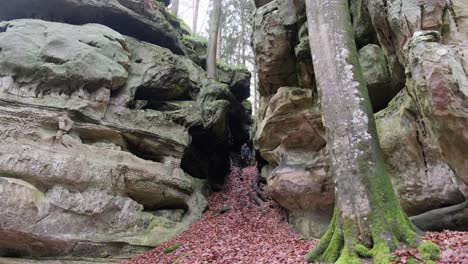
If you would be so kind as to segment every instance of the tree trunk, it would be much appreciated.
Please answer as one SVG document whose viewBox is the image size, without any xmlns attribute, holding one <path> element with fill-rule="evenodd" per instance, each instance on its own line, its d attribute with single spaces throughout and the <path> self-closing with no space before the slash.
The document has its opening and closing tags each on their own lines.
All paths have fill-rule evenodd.
<svg viewBox="0 0 468 264">
<path fill-rule="evenodd" d="M 179 4 L 179 0 L 172 0 L 171 8 L 171 12 L 177 17 L 178 16 Z"/>
<path fill-rule="evenodd" d="M 254 70 L 253 74 L 254 84 L 254 96 L 253 100 L 254 100 L 253 107 L 253 111 L 257 116 L 258 106 L 258 95 L 257 80 L 258 76 L 257 74 L 258 72 L 257 65 L 258 64 L 254 63 Z M 255 62 L 255 59 L 254 60 Z"/>
<path fill-rule="evenodd" d="M 207 66 L 207 71 L 208 77 L 213 79 L 217 79 L 217 69 L 216 65 L 217 47 L 218 32 L 219 32 L 221 13 L 221 4 L 222 0 L 212 0 L 213 8 L 210 29 L 209 39 L 208 43 Z"/>
<path fill-rule="evenodd" d="M 221 26 L 218 30 L 217 48 L 217 52 L 216 59 L 217 60 L 221 59 L 222 55 L 222 29 Z M 220 21 L 222 21 L 222 18 L 220 18 Z"/>
<path fill-rule="evenodd" d="M 199 7 L 200 0 L 193 0 L 194 5 L 193 12 L 193 22 L 192 26 L 193 34 L 196 34 L 197 32 L 197 25 L 198 21 Z"/>
<path fill-rule="evenodd" d="M 306 0 L 310 42 L 315 73 L 318 83 L 324 121 L 327 130 L 328 146 L 331 160 L 331 168 L 334 173 L 336 190 L 336 203 L 333 219 L 327 231 L 316 248 L 307 255 L 306 260 L 345 263 L 359 263 L 359 257 L 372 257 L 375 263 L 389 263 L 392 250 L 403 245 L 416 246 L 419 242 L 418 230 L 409 220 L 403 211 L 396 196 L 386 169 L 376 130 L 375 122 L 366 86 L 358 60 L 347 0 Z"/>
<path fill-rule="evenodd" d="M 245 11 L 244 7 L 241 2 L 241 41 L 242 59 L 242 64 L 245 68 L 246 64 L 246 60 L 245 41 L 245 20 Z"/>
</svg>

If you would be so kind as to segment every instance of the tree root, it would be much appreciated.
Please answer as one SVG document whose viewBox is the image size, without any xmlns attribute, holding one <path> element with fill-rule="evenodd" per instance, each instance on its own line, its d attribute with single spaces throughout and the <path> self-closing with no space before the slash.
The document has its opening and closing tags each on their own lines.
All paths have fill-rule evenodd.
<svg viewBox="0 0 468 264">
<path fill-rule="evenodd" d="M 422 230 L 441 231 L 446 229 L 453 230 L 461 230 L 468 231 L 468 225 L 465 224 L 468 222 L 468 200 L 463 203 L 430 211 L 410 218 L 416 226 Z"/>
<path fill-rule="evenodd" d="M 266 180 L 259 175 L 257 174 L 252 180 L 252 186 L 255 191 L 256 195 L 264 202 L 268 201 L 269 199 L 260 187 L 260 185 L 261 183 L 266 184 Z"/>
<path fill-rule="evenodd" d="M 375 264 L 386 264 L 390 263 L 394 260 L 391 254 L 395 248 L 406 246 L 416 247 L 419 242 L 418 237 L 417 230 L 408 220 L 398 223 L 388 223 L 383 226 L 377 222 L 377 217 L 371 217 L 367 223 L 359 223 L 343 216 L 336 208 L 331 223 L 327 231 L 318 244 L 305 258 L 308 262 L 320 261 L 321 262 L 346 264 L 361 263 L 361 258 L 371 258 Z M 366 230 L 371 234 L 370 238 L 366 236 L 366 232 L 360 234 L 358 230 Z"/>
<path fill-rule="evenodd" d="M 265 212 L 266 208 L 265 204 L 261 199 L 251 192 L 249 192 L 249 196 L 253 201 L 254 202 L 259 206 L 262 212 Z"/>
</svg>

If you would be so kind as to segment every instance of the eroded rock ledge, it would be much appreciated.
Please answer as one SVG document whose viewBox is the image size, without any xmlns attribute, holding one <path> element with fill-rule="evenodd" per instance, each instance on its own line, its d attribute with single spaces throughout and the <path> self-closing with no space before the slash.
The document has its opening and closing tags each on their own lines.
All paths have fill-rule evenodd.
<svg viewBox="0 0 468 264">
<path fill-rule="evenodd" d="M 466 56 L 468 35 L 465 28 L 467 6 L 461 1 L 391 1 L 369 0 L 365 1 L 351 1 L 350 9 L 363 73 L 366 78 L 371 101 L 374 108 L 379 137 L 395 189 L 406 212 L 411 216 L 442 208 L 456 208 L 448 228 L 460 229 L 468 224 L 460 212 L 467 193 L 468 106 L 466 102 L 468 87 Z M 256 119 L 255 138 L 256 149 L 266 164 L 262 169 L 262 174 L 267 180 L 269 189 L 274 199 L 288 210 L 290 222 L 305 235 L 319 237 L 329 223 L 334 204 L 334 183 L 328 168 L 328 156 L 325 152 L 326 139 L 322 121 L 309 48 L 303 0 L 274 0 L 270 1 L 256 1 L 257 9 L 254 18 L 254 33 L 253 44 L 259 70 L 259 84 L 260 104 Z M 430 216 L 438 215 L 440 211 L 433 211 Z"/>
<path fill-rule="evenodd" d="M 122 35 L 108 27 L 98 24 L 74 25 L 30 19 L 0 21 L 0 138 L 2 145 L 0 156 L 0 236 L 7 238 L 0 246 L 0 256 L 48 257 L 52 256 L 91 257 L 124 257 L 157 245 L 178 233 L 201 216 L 207 205 L 206 197 L 210 183 L 222 182 L 229 169 L 229 151 L 248 136 L 248 132 L 238 128 L 248 128 L 249 116 L 241 101 L 244 97 L 234 94 L 235 86 L 216 82 L 207 78 L 205 71 L 187 57 L 176 55 L 168 49 Z M 248 82 L 249 74 L 237 81 Z"/>
</svg>

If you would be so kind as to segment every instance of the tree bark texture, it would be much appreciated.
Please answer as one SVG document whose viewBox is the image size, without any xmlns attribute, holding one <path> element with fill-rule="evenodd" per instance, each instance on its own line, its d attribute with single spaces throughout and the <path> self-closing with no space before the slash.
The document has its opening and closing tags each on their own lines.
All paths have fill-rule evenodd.
<svg viewBox="0 0 468 264">
<path fill-rule="evenodd" d="M 415 246 L 419 241 L 416 228 L 408 219 L 400 205 L 389 178 L 384 162 L 377 134 L 376 127 L 366 85 L 359 65 L 347 0 L 306 0 L 310 42 L 315 73 L 318 82 L 324 122 L 327 129 L 327 146 L 329 150 L 336 189 L 336 202 L 334 216 L 328 230 L 318 245 L 307 257 L 308 261 L 318 260 L 328 262 L 350 263 L 359 262 L 359 257 L 372 257 L 375 263 L 389 263 L 391 251 L 404 244 Z"/>
<path fill-rule="evenodd" d="M 217 70 L 216 59 L 217 55 L 218 37 L 219 30 L 220 24 L 222 0 L 212 0 L 213 8 L 210 29 L 208 45 L 207 64 L 207 71 L 208 77 L 213 79 L 217 79 Z"/>
</svg>

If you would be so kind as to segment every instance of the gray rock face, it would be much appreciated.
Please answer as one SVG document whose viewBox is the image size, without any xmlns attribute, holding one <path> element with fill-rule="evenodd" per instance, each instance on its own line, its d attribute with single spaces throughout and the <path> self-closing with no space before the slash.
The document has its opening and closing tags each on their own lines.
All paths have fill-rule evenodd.
<svg viewBox="0 0 468 264">
<path fill-rule="evenodd" d="M 468 67 L 460 56 L 461 50 L 452 48 L 441 43 L 439 33 L 435 31 L 417 31 L 413 36 L 408 54 L 409 68 L 412 78 L 407 82 L 408 92 L 418 104 L 418 113 L 424 120 L 424 125 L 430 137 L 435 140 L 440 148 L 443 158 L 463 181 L 468 184 L 468 85 Z"/>
<path fill-rule="evenodd" d="M 447 163 L 443 161 L 440 150 L 429 134 L 417 115 L 416 105 L 404 89 L 392 102 L 388 107 L 375 115 L 380 141 L 394 188 L 399 195 L 401 204 L 406 213 L 411 216 L 426 212 L 434 209 L 452 205 L 463 202 L 465 198 L 461 190 L 464 186 Z"/>
<path fill-rule="evenodd" d="M 0 209 L 5 213 L 0 216 L 0 236 L 8 238 L 0 243 L 0 256 L 20 256 L 125 257 L 161 243 L 180 232 L 191 223 L 200 217 L 206 206 L 207 181 L 221 181 L 229 169 L 229 143 L 241 141 L 232 130 L 245 122 L 244 108 L 228 86 L 208 79 L 205 72 L 188 58 L 176 55 L 167 49 L 124 36 L 103 25 L 91 24 L 80 26 L 25 19 L 0 22 L 0 29 L 0 142 Z"/>
<path fill-rule="evenodd" d="M 293 86 L 297 85 L 296 65 L 296 59 L 293 53 L 294 48 L 293 43 L 295 35 L 294 31 L 288 27 L 294 19 L 290 13 L 284 13 L 281 11 L 288 11 L 288 9 L 280 9 L 278 1 L 273 1 L 257 10 L 254 19 L 254 28 L 253 45 L 256 56 L 256 62 L 258 69 L 259 87 L 259 91 L 262 96 L 268 96 L 274 94 L 279 87 L 286 86 Z"/>
<path fill-rule="evenodd" d="M 218 66 L 218 81 L 229 85 L 231 92 L 236 98 L 240 102 L 244 101 L 250 97 L 250 83 L 251 73 L 246 69 L 228 69 L 230 68 L 225 69 Z"/>
<path fill-rule="evenodd" d="M 109 27 L 123 34 L 167 48 L 177 54 L 184 54 L 185 48 L 178 38 L 178 32 L 168 21 L 166 17 L 168 16 L 164 10 L 149 4 L 149 1 L 139 0 L 108 0 L 104 1 L 88 0 L 44 0 L 39 2 L 34 0 L 5 0 L 0 2 L 0 20 L 8 20 L 24 18 L 29 18 L 60 22 L 71 24 L 80 25 L 88 23 L 98 23 Z"/>
<path fill-rule="evenodd" d="M 395 85 L 396 81 L 392 80 L 388 67 L 387 60 L 383 51 L 380 47 L 374 44 L 369 44 L 359 50 L 359 61 L 361 65 L 364 76 L 366 80 L 369 94 L 374 110 L 379 110 L 385 108 L 389 102 L 398 92 L 400 88 L 398 85 Z"/>
<path fill-rule="evenodd" d="M 30 102 L 35 101 L 44 105 L 68 108 L 87 109 L 87 113 L 92 118 L 99 119 L 103 117 L 110 99 L 111 92 L 120 88 L 124 85 L 128 76 L 127 70 L 130 62 L 130 56 L 123 37 L 118 33 L 100 25 L 87 25 L 80 27 L 62 24 L 49 23 L 38 20 L 17 20 L 10 22 L 0 22 L 0 28 L 5 28 L 5 32 L 0 34 L 1 55 L 0 68 L 2 75 L 0 79 L 2 93 L 5 99 L 12 97 L 26 98 Z M 56 100 L 48 100 L 43 98 L 53 98 Z M 70 32 L 76 33 L 70 36 Z"/>
<path fill-rule="evenodd" d="M 450 207 L 464 202 L 466 194 L 466 171 L 468 156 L 466 152 L 466 106 L 464 102 L 466 86 L 466 66 L 461 55 L 465 51 L 466 31 L 459 25 L 464 23 L 465 5 L 457 1 L 450 2 L 430 1 L 390 1 L 371 0 L 367 1 L 352 1 L 350 8 L 357 43 L 360 50 L 360 62 L 368 85 L 370 97 L 375 110 L 381 110 L 376 116 L 379 137 L 395 189 L 406 212 L 411 216 L 440 208 Z M 255 144 L 258 151 L 267 164 L 262 170 L 262 174 L 267 180 L 270 191 L 275 200 L 288 210 L 290 222 L 305 235 L 320 236 L 325 229 L 330 217 L 334 202 L 332 174 L 328 169 L 328 155 L 322 151 L 326 141 L 317 100 L 314 76 L 307 39 L 307 29 L 303 22 L 304 16 L 303 1 L 282 1 L 276 0 L 262 6 L 255 13 L 255 36 L 263 36 L 253 40 L 258 65 L 263 72 L 260 76 L 260 104 L 257 116 Z M 467 219 L 455 214 L 453 220 L 463 222 Z M 292 84 L 299 88 L 278 88 Z M 268 37 L 277 35 L 276 40 Z M 401 90 L 406 83 L 405 92 Z M 452 9 L 458 12 L 447 12 Z"/>
</svg>

